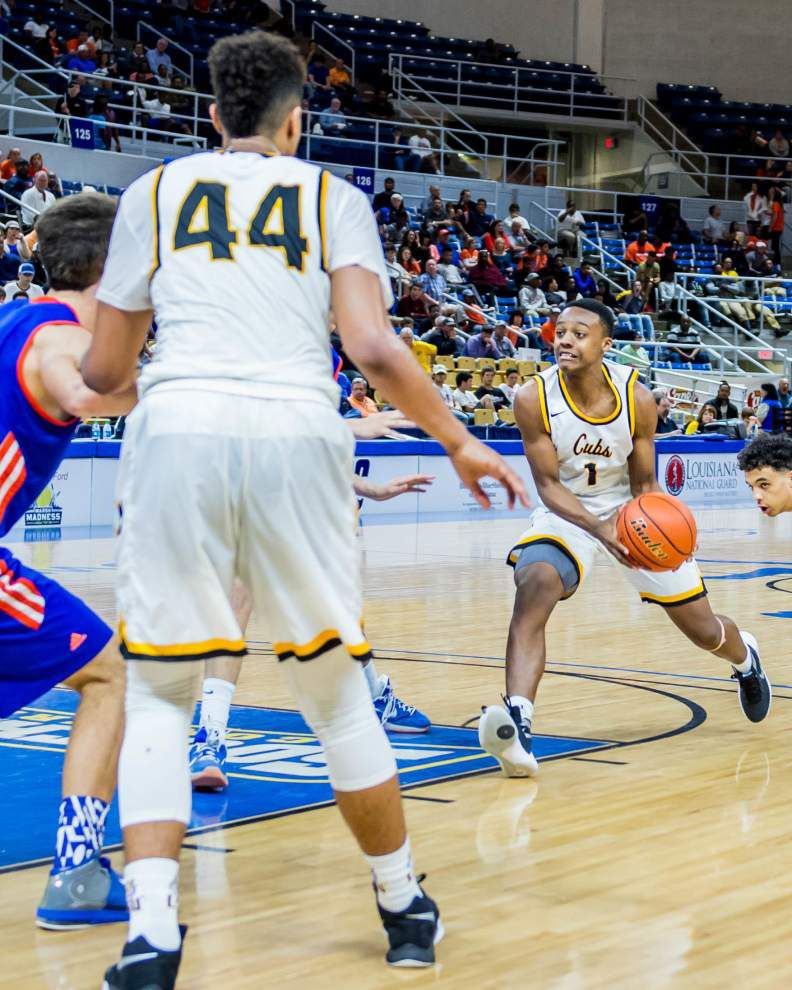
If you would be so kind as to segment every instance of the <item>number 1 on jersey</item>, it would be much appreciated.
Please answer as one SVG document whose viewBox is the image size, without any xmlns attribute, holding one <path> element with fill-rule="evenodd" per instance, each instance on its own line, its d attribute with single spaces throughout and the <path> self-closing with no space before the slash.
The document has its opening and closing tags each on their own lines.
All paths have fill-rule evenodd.
<svg viewBox="0 0 792 990">
<path fill-rule="evenodd" d="M 233 247 L 238 241 L 237 232 L 231 227 L 228 205 L 228 186 L 218 182 L 197 180 L 187 195 L 179 211 L 174 232 L 174 251 L 204 244 L 209 246 L 212 261 L 223 260 L 234 260 Z M 247 235 L 249 246 L 263 246 L 282 250 L 287 267 L 303 272 L 304 258 L 309 251 L 308 242 L 301 230 L 300 203 L 301 187 L 276 185 L 269 190 L 260 202 L 248 227 Z"/>
<path fill-rule="evenodd" d="M 583 465 L 587 473 L 587 486 L 596 486 L 597 482 L 597 467 L 595 463 L 590 462 Z"/>
</svg>

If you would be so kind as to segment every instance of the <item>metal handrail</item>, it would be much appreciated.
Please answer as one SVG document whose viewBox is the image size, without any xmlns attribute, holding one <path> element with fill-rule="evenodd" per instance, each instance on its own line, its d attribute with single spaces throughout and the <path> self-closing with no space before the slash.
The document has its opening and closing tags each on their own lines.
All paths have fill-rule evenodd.
<svg viewBox="0 0 792 990">
<path fill-rule="evenodd" d="M 484 143 L 484 154 L 488 153 L 489 143 L 487 137 L 466 120 L 428 91 L 415 79 L 399 69 L 394 69 L 392 75 L 398 103 L 402 102 L 402 84 L 404 80 L 430 102 L 439 105 L 441 112 L 441 122 L 443 119 L 442 114 L 447 114 L 460 123 L 465 130 L 474 135 L 483 139 Z M 459 138 L 460 143 L 470 154 L 480 154 Z"/>
<path fill-rule="evenodd" d="M 316 30 L 318 29 L 324 32 L 336 43 L 351 53 L 349 62 L 352 78 L 355 79 L 356 71 L 356 56 L 355 49 L 324 25 L 317 21 L 313 21 L 311 38 L 320 46 L 320 42 L 316 39 Z M 337 53 L 333 53 L 322 44 L 323 48 L 338 57 Z"/>
<path fill-rule="evenodd" d="M 109 17 L 100 13 L 83 0 L 73 0 L 74 3 L 86 10 L 96 18 L 107 24 L 113 29 L 115 28 L 114 0 L 104 0 L 108 4 L 110 15 Z"/>
<path fill-rule="evenodd" d="M 191 85 L 194 78 L 194 61 L 193 54 L 185 47 L 164 34 L 163 32 L 147 22 L 143 21 L 138 21 L 136 31 L 136 40 L 141 42 L 141 29 L 155 35 L 157 39 L 164 38 L 168 41 L 169 45 L 184 53 L 187 57 L 189 65 L 189 74 L 172 63 L 173 69 L 188 79 Z"/>
<path fill-rule="evenodd" d="M 643 96 L 639 94 L 636 103 L 636 116 L 640 125 L 648 136 L 662 147 L 664 142 L 672 146 L 664 152 L 678 165 L 685 165 L 693 175 L 703 186 L 705 191 L 708 191 L 707 181 L 709 169 L 707 154 L 703 151 L 657 107 Z M 671 132 L 671 138 L 649 118 L 649 110 L 659 118 L 664 126 Z M 702 158 L 706 167 L 703 172 L 688 156 L 692 153 Z M 676 146 L 678 141 L 685 141 L 690 147 L 686 151 Z"/>
</svg>

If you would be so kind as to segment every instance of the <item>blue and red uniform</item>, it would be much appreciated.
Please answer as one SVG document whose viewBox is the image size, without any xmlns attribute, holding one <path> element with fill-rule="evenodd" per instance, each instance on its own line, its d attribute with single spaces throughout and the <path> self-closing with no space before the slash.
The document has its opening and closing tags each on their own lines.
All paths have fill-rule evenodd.
<svg viewBox="0 0 792 990">
<path fill-rule="evenodd" d="M 102 650 L 112 636 L 112 630 L 81 601 L 54 581 L 20 563 L 9 550 L 0 546 L 0 717 L 8 716 L 87 664 Z M 70 306 L 47 297 L 29 303 L 24 301 L 6 303 L 0 310 L 0 538 L 9 532 L 53 477 L 79 424 L 78 418 L 67 423 L 55 419 L 42 410 L 25 387 L 22 376 L 23 361 L 37 334 L 44 326 L 74 326 L 80 324 Z"/>
</svg>

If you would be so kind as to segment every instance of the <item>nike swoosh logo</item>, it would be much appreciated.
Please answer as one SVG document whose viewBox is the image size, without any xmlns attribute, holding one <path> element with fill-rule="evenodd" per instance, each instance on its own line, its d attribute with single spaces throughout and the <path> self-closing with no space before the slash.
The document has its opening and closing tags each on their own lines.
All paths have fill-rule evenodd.
<svg viewBox="0 0 792 990">
<path fill-rule="evenodd" d="M 554 413 L 550 414 L 550 418 L 554 418 L 558 416 L 559 415 L 563 414 L 564 410 Z"/>
<path fill-rule="evenodd" d="M 407 914 L 405 917 L 410 920 L 423 920 L 436 921 L 434 912 L 424 912 L 426 913 L 411 914 Z"/>
<path fill-rule="evenodd" d="M 155 959 L 158 957 L 159 953 L 155 952 L 150 952 L 148 953 L 141 953 L 122 957 L 116 965 L 116 969 L 120 971 L 132 964 Z"/>
</svg>

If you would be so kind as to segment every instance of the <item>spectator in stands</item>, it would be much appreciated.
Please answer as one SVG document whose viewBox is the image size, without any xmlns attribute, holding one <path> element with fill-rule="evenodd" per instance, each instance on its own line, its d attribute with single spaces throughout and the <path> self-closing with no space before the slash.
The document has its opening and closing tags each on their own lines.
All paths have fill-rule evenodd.
<svg viewBox="0 0 792 990">
<path fill-rule="evenodd" d="M 96 56 L 96 50 L 93 38 L 91 38 L 87 29 L 80 29 L 75 37 L 71 39 L 67 42 L 66 49 L 69 54 L 77 53 L 82 47 L 86 49 L 88 58 L 95 62 Z"/>
<path fill-rule="evenodd" d="M 749 234 L 754 236 L 758 234 L 768 210 L 768 205 L 767 198 L 760 191 L 758 182 L 752 182 L 750 191 L 744 197 L 746 223 L 747 229 Z"/>
<path fill-rule="evenodd" d="M 553 348 L 556 330 L 556 324 L 561 311 L 561 306 L 551 306 L 547 320 L 540 326 L 540 335 L 543 351 L 551 351 Z"/>
<path fill-rule="evenodd" d="M 351 383 L 351 391 L 347 399 L 352 411 L 346 415 L 349 417 L 355 416 L 364 418 L 377 413 L 378 409 L 376 403 L 367 395 L 368 383 L 361 377 L 354 377 Z"/>
<path fill-rule="evenodd" d="M 460 327 L 464 329 L 461 321 L 467 318 L 472 324 L 483 325 L 486 323 L 486 317 L 476 300 L 476 293 L 470 288 L 463 291 L 462 298 L 462 303 L 458 310 L 458 322 Z"/>
<path fill-rule="evenodd" d="M 702 237 L 705 243 L 717 246 L 725 242 L 727 238 L 727 226 L 725 222 L 721 220 L 721 208 L 717 203 L 709 207 L 708 216 L 705 220 L 702 229 Z"/>
<path fill-rule="evenodd" d="M 494 218 L 487 211 L 487 204 L 485 198 L 479 198 L 476 202 L 475 209 L 469 212 L 467 220 L 463 222 L 468 233 L 473 237 L 483 237 L 489 230 Z"/>
<path fill-rule="evenodd" d="M 622 231 L 626 240 L 630 240 L 632 236 L 648 229 L 649 224 L 646 214 L 639 203 L 636 203 L 625 212 L 622 224 Z"/>
<path fill-rule="evenodd" d="M 604 279 L 597 280 L 597 288 L 594 298 L 598 301 L 615 311 L 617 308 L 617 303 L 616 298 L 609 285 Z"/>
<path fill-rule="evenodd" d="M 317 49 L 313 54 L 307 66 L 307 81 L 311 91 L 311 95 L 315 97 L 318 95 L 317 91 L 328 92 L 330 88 L 329 81 L 329 71 L 326 64 L 324 54 Z"/>
<path fill-rule="evenodd" d="M 400 171 L 406 171 L 408 162 L 411 153 L 408 146 L 402 127 L 394 127 L 388 146 L 388 151 L 384 163 L 389 160 L 393 168 Z"/>
<path fill-rule="evenodd" d="M 25 159 L 18 159 L 15 165 L 15 174 L 3 185 L 3 192 L 20 200 L 23 193 L 32 186 L 32 181 L 29 177 L 29 162 Z M 8 200 L 6 205 L 9 212 L 16 212 L 16 204 L 12 201 Z"/>
<path fill-rule="evenodd" d="M 657 423 L 655 436 L 669 437 L 680 435 L 682 431 L 678 429 L 676 425 L 670 416 L 671 405 L 671 401 L 666 390 L 659 388 L 653 390 L 657 411 Z"/>
<path fill-rule="evenodd" d="M 493 407 L 497 413 L 500 409 L 508 404 L 505 394 L 497 387 L 493 384 L 494 374 L 494 369 L 490 368 L 484 368 L 481 372 L 481 385 L 475 391 L 475 395 L 483 404 L 483 400 L 488 397 L 491 401 Z"/>
<path fill-rule="evenodd" d="M 693 435 L 702 432 L 702 427 L 710 424 L 716 421 L 716 414 L 714 408 L 709 404 L 705 403 L 700 409 L 697 417 L 689 422 L 684 431 L 684 435 Z"/>
<path fill-rule="evenodd" d="M 404 294 L 397 304 L 396 312 L 398 316 L 409 317 L 415 321 L 423 320 L 427 318 L 428 314 L 426 299 L 419 280 L 414 278 L 406 294 Z"/>
<path fill-rule="evenodd" d="M 571 199 L 566 202 L 565 209 L 558 214 L 557 221 L 557 239 L 559 247 L 568 255 L 578 256 L 579 252 L 578 242 L 579 238 L 579 233 L 585 225 L 585 218 L 581 212 L 577 210 L 575 201 Z"/>
<path fill-rule="evenodd" d="M 464 284 L 465 280 L 459 267 L 453 261 L 454 250 L 449 246 L 445 246 L 442 251 L 440 263 L 438 265 L 438 271 L 446 281 L 449 287 L 460 286 Z"/>
<path fill-rule="evenodd" d="M 546 315 L 550 310 L 550 306 L 544 292 L 541 288 L 541 279 L 537 273 L 531 273 L 527 278 L 525 283 L 519 292 L 518 299 L 520 307 L 525 315 L 534 316 Z"/>
<path fill-rule="evenodd" d="M 623 312 L 632 315 L 636 315 L 644 312 L 647 304 L 647 300 L 642 283 L 636 278 L 632 284 L 630 289 L 620 293 L 617 297 L 617 302 Z"/>
<path fill-rule="evenodd" d="M 513 201 L 508 208 L 508 215 L 503 222 L 505 227 L 510 230 L 515 222 L 519 223 L 521 229 L 526 232 L 530 233 L 530 225 L 526 218 L 521 215 L 519 204 Z"/>
<path fill-rule="evenodd" d="M 643 334 L 636 330 L 631 330 L 630 335 L 622 348 L 615 352 L 614 356 L 619 363 L 635 368 L 645 375 L 652 363 L 647 349 L 643 346 L 644 340 Z"/>
<path fill-rule="evenodd" d="M 788 158 L 790 151 L 790 144 L 784 135 L 782 129 L 777 129 L 773 137 L 768 143 L 768 150 L 775 158 Z"/>
<path fill-rule="evenodd" d="M 519 377 L 519 370 L 515 367 L 508 367 L 505 372 L 505 380 L 499 387 L 506 399 L 508 408 L 513 408 L 516 395 L 520 386 Z"/>
<path fill-rule="evenodd" d="M 372 208 L 375 213 L 384 207 L 390 207 L 392 196 L 396 193 L 395 184 L 395 179 L 392 177 L 386 177 L 383 184 L 383 190 L 375 194 L 372 201 Z"/>
<path fill-rule="evenodd" d="M 465 346 L 465 355 L 470 357 L 479 358 L 491 358 L 497 360 L 499 356 L 495 345 L 493 342 L 493 328 L 490 326 L 482 326 L 480 332 L 469 337 Z"/>
<path fill-rule="evenodd" d="M 461 253 L 460 257 L 463 268 L 467 270 L 469 275 L 470 270 L 475 267 L 478 263 L 479 252 L 475 240 L 472 236 L 467 236 L 464 242 L 464 247 Z"/>
<path fill-rule="evenodd" d="M 87 45 L 80 45 L 77 50 L 70 55 L 65 67 L 71 71 L 88 74 L 94 73 L 97 67 L 96 62 L 89 55 L 89 50 Z"/>
<path fill-rule="evenodd" d="M 413 330 L 407 326 L 402 326 L 400 334 L 400 339 L 412 352 L 418 361 L 427 373 L 431 370 L 437 352 L 434 346 L 421 340 L 415 340 Z"/>
<path fill-rule="evenodd" d="M 562 306 L 575 302 L 581 298 L 578 289 L 577 284 L 573 276 L 569 276 L 565 280 Z"/>
<path fill-rule="evenodd" d="M 760 390 L 761 396 L 759 405 L 756 410 L 756 416 L 762 432 L 767 433 L 784 433 L 784 422 L 783 409 L 775 385 L 769 382 L 761 383 Z"/>
<path fill-rule="evenodd" d="M 474 411 L 478 408 L 493 408 L 492 401 L 488 395 L 485 401 L 481 401 L 472 390 L 472 383 L 473 375 L 468 371 L 459 371 L 456 377 L 456 387 L 453 393 L 454 400 L 458 408 L 463 412 L 470 414 L 471 418 Z"/>
<path fill-rule="evenodd" d="M 407 167 L 413 171 L 421 171 L 423 160 L 432 155 L 433 149 L 425 130 L 418 130 L 409 138 L 408 143 L 410 150 L 410 155 L 407 161 Z"/>
<path fill-rule="evenodd" d="M 521 224 L 519 219 L 515 219 L 511 223 L 508 231 L 506 237 L 507 244 L 513 258 L 517 261 L 524 256 L 531 242 L 524 232 L 524 228 Z"/>
<path fill-rule="evenodd" d="M 645 229 L 640 231 L 635 241 L 628 244 L 625 251 L 624 261 L 631 266 L 636 268 L 643 262 L 647 260 L 650 250 L 656 254 L 656 249 L 653 243 L 649 242 L 648 233 Z"/>
<path fill-rule="evenodd" d="M 117 62 L 112 59 L 110 52 L 106 51 L 101 51 L 98 55 L 97 67 L 94 74 L 110 79 L 117 79 L 119 75 Z"/>
<path fill-rule="evenodd" d="M 469 276 L 471 281 L 476 287 L 480 294 L 493 294 L 498 292 L 507 293 L 516 291 L 514 285 L 500 270 L 492 260 L 488 252 L 483 249 L 479 251 L 477 264 L 469 270 Z"/>
<path fill-rule="evenodd" d="M 775 188 L 771 191 L 770 200 L 770 205 L 771 213 L 769 229 L 769 234 L 775 263 L 780 266 L 782 261 L 781 248 L 781 242 L 785 227 L 785 212 L 783 202 L 783 194 L 779 188 Z"/>
<path fill-rule="evenodd" d="M 720 268 L 720 274 L 729 281 L 721 281 L 721 294 L 729 297 L 720 303 L 720 308 L 726 315 L 730 315 L 746 328 L 750 328 L 750 324 L 753 319 L 759 320 L 762 315 L 766 324 L 776 331 L 780 330 L 780 325 L 770 310 L 759 301 L 754 301 L 749 297 L 751 293 L 746 282 L 739 278 L 738 274 L 732 265 L 732 257 L 725 257 L 723 264 Z"/>
<path fill-rule="evenodd" d="M 390 120 L 395 116 L 395 110 L 393 104 L 389 98 L 387 89 L 383 88 L 379 88 L 369 105 L 369 112 L 374 118 Z M 350 86 L 349 90 L 350 94 L 354 95 L 354 89 Z"/>
<path fill-rule="evenodd" d="M 330 101 L 329 107 L 319 115 L 319 123 L 323 133 L 326 135 L 340 137 L 347 128 L 347 123 L 346 118 L 341 108 L 341 101 L 338 97 L 333 96 Z"/>
<path fill-rule="evenodd" d="M 167 70 L 166 66 L 162 64 L 158 66 L 156 74 L 155 73 L 154 83 L 161 88 L 171 89 L 172 83 L 172 79 Z"/>
<path fill-rule="evenodd" d="M 768 253 L 768 247 L 766 242 L 762 240 L 757 240 L 754 244 L 753 248 L 746 253 L 746 259 L 748 266 L 748 273 L 752 275 L 758 275 L 762 274 L 765 267 L 765 263 L 768 259 L 775 264 Z"/>
<path fill-rule="evenodd" d="M 17 148 L 13 148 L 9 150 L 8 157 L 4 159 L 0 165 L 0 178 L 4 183 L 16 173 L 16 163 L 21 159 L 22 155 L 21 149 Z"/>
<path fill-rule="evenodd" d="M 745 406 L 740 413 L 740 423 L 738 429 L 740 439 L 753 440 L 761 433 L 759 422 L 752 407 Z"/>
<path fill-rule="evenodd" d="M 512 341 L 508 335 L 508 327 L 505 322 L 501 321 L 496 323 L 493 331 L 492 342 L 498 354 L 499 359 L 512 358 L 516 358 L 516 349 Z"/>
<path fill-rule="evenodd" d="M 790 384 L 788 379 L 783 378 L 778 381 L 778 396 L 782 409 L 786 409 L 792 407 L 792 390 L 790 390 Z"/>
<path fill-rule="evenodd" d="M 641 283 L 649 308 L 657 309 L 657 300 L 656 293 L 661 280 L 660 266 L 656 259 L 656 253 L 652 250 L 648 251 L 646 260 L 641 263 L 636 270 L 636 281 Z"/>
<path fill-rule="evenodd" d="M 574 272 L 573 277 L 579 293 L 584 298 L 593 298 L 597 290 L 597 283 L 589 263 L 583 261 Z"/>
<path fill-rule="evenodd" d="M 449 385 L 446 383 L 448 370 L 445 366 L 441 364 L 433 365 L 432 372 L 432 379 L 435 387 L 438 391 L 443 402 L 451 411 L 454 416 L 466 425 L 469 421 L 468 414 L 458 409 L 453 392 Z"/>
<path fill-rule="evenodd" d="M 32 281 L 35 273 L 35 267 L 30 261 L 26 261 L 19 264 L 18 273 L 16 279 L 8 282 L 4 287 L 6 297 L 16 298 L 21 293 L 25 298 L 30 299 L 38 298 L 44 295 L 43 289 Z"/>
<path fill-rule="evenodd" d="M 667 334 L 665 342 L 668 360 L 685 363 L 707 363 L 711 361 L 708 354 L 701 346 L 701 338 L 692 321 L 688 315 L 684 314 L 680 316 L 678 325 L 672 325 Z"/>
<path fill-rule="evenodd" d="M 420 338 L 423 342 L 431 344 L 436 347 L 437 356 L 449 356 L 456 357 L 461 356 L 464 351 L 464 342 L 457 334 L 457 329 L 453 318 L 441 315 L 434 320 L 434 327 Z"/>
<path fill-rule="evenodd" d="M 155 74 L 151 68 L 147 58 L 145 48 L 142 42 L 137 42 L 133 48 L 130 63 L 130 80 L 137 82 L 147 82 L 153 79 Z"/>
<path fill-rule="evenodd" d="M 501 221 L 493 219 L 487 231 L 482 237 L 481 243 L 483 248 L 493 254 L 495 246 L 495 240 L 499 237 L 505 241 L 506 235 L 505 229 Z"/>
<path fill-rule="evenodd" d="M 435 200 L 442 199 L 441 191 L 439 185 L 429 185 L 427 193 L 420 205 L 419 212 L 424 216 L 430 212 L 435 204 Z"/>
<path fill-rule="evenodd" d="M 739 411 L 736 405 L 730 401 L 731 388 L 727 382 L 723 381 L 719 385 L 716 397 L 707 403 L 711 405 L 715 408 L 718 419 L 736 419 L 739 415 Z"/>
<path fill-rule="evenodd" d="M 44 37 L 35 46 L 36 52 L 42 60 L 52 65 L 58 64 L 64 52 L 64 47 L 62 41 L 58 36 L 57 29 L 53 26 L 48 27 Z"/>
<path fill-rule="evenodd" d="M 494 241 L 494 248 L 490 255 L 493 262 L 498 268 L 508 279 L 513 280 L 515 273 L 514 262 L 512 256 L 507 247 L 506 240 L 502 237 L 496 237 Z"/>
<path fill-rule="evenodd" d="M 4 242 L 0 259 L 0 282 L 4 283 L 16 279 L 20 266 L 23 262 L 31 260 L 31 253 L 26 241 L 22 236 L 19 223 L 15 220 L 9 220 L 5 226 L 4 236 Z"/>
<path fill-rule="evenodd" d="M 422 231 L 434 236 L 441 224 L 445 224 L 448 220 L 446 207 L 441 198 L 436 196 L 428 209 L 424 213 L 424 217 L 422 227 Z"/>
<path fill-rule="evenodd" d="M 661 274 L 661 278 L 656 290 L 656 307 L 659 314 L 663 315 L 663 318 L 668 318 L 669 313 L 678 311 L 681 297 L 681 291 L 680 287 L 675 280 L 673 272 Z"/>
<path fill-rule="evenodd" d="M 376 219 L 381 228 L 381 234 L 392 240 L 396 227 L 403 228 L 409 223 L 409 216 L 403 206 L 403 196 L 395 191 L 391 196 L 389 204 L 378 207 L 376 214 Z"/>
<path fill-rule="evenodd" d="M 549 307 L 562 305 L 566 300 L 566 295 L 560 291 L 560 284 L 557 275 L 547 275 L 542 282 L 546 301 Z M 566 283 L 566 275 L 564 275 L 564 280 Z"/>
<path fill-rule="evenodd" d="M 403 243 L 398 250 L 397 255 L 397 262 L 410 277 L 417 277 L 421 275 L 419 263 L 413 259 L 410 247 Z"/>
<path fill-rule="evenodd" d="M 334 63 L 328 74 L 328 82 L 332 89 L 343 95 L 350 95 L 352 92 L 352 80 L 351 75 L 344 63 L 343 59 L 337 58 Z"/>
<path fill-rule="evenodd" d="M 48 22 L 43 19 L 39 22 L 37 19 L 35 12 L 32 12 L 23 26 L 24 31 L 30 40 L 35 44 L 46 36 L 48 26 Z"/>
<path fill-rule="evenodd" d="M 448 289 L 448 285 L 443 275 L 439 273 L 437 263 L 433 258 L 429 258 L 426 262 L 424 274 L 420 276 L 420 285 L 426 296 L 440 303 L 443 299 Z"/>
<path fill-rule="evenodd" d="M 55 198 L 48 188 L 49 177 L 47 171 L 41 170 L 34 175 L 33 186 L 23 192 L 20 198 L 23 205 L 22 214 L 22 223 L 31 228 L 37 217 L 51 207 L 55 202 Z"/>
</svg>

